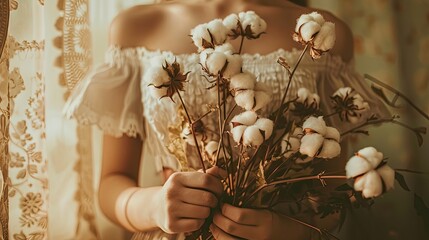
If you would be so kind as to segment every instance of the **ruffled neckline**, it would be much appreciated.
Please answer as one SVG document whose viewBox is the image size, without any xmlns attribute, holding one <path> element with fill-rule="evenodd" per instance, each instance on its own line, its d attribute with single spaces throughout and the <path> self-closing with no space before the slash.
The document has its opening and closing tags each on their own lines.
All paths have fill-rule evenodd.
<svg viewBox="0 0 429 240">
<path fill-rule="evenodd" d="M 164 57 L 167 59 L 172 59 L 176 58 L 189 66 L 190 64 L 195 67 L 193 64 L 199 61 L 199 55 L 197 52 L 191 53 L 183 53 L 177 54 L 170 50 L 150 49 L 143 46 L 126 48 L 114 45 L 111 45 L 106 52 L 105 57 L 105 63 L 112 65 L 121 66 L 130 62 L 151 62 L 151 59 L 157 57 Z M 244 63 L 246 66 L 263 71 L 269 71 L 270 69 L 274 71 L 278 71 L 283 68 L 276 63 L 278 58 L 283 57 L 292 66 L 298 58 L 301 53 L 302 49 L 292 48 L 290 51 L 280 48 L 264 54 L 256 53 L 246 53 L 242 54 Z M 306 69 L 307 71 L 330 72 L 354 71 L 354 59 L 348 62 L 344 62 L 341 56 L 328 53 L 322 56 L 321 59 L 313 60 L 307 53 L 302 61 L 300 69 Z"/>
</svg>

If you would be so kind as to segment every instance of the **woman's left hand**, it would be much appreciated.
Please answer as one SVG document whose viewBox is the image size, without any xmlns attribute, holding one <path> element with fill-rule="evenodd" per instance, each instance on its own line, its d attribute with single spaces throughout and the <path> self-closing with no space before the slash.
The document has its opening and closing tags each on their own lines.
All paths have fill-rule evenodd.
<svg viewBox="0 0 429 240">
<path fill-rule="evenodd" d="M 213 219 L 213 224 L 209 227 L 216 240 L 225 240 L 241 238 L 244 239 L 254 240 L 272 239 L 273 229 L 274 231 L 275 218 L 274 213 L 268 210 L 240 208 L 227 204 L 223 204 L 221 211 L 215 212 Z"/>
</svg>

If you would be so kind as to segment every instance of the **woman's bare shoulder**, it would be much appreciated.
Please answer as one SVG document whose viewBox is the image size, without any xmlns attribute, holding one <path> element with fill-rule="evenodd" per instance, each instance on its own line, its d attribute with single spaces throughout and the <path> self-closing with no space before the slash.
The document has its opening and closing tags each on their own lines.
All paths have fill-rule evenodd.
<svg viewBox="0 0 429 240">
<path fill-rule="evenodd" d="M 116 16 L 110 25 L 109 42 L 113 45 L 117 45 L 123 47 L 134 47 L 142 45 L 142 41 L 145 39 L 150 39 L 156 32 L 162 24 L 167 14 L 167 10 L 163 4 L 148 4 L 146 5 L 139 5 L 124 10 Z"/>
</svg>

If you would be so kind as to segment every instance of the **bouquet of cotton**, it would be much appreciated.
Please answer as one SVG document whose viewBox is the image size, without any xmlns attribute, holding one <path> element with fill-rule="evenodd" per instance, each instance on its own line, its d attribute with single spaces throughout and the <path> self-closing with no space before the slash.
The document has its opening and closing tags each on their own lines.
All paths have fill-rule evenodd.
<svg viewBox="0 0 429 240">
<path fill-rule="evenodd" d="M 236 14 L 232 14 L 223 19 L 217 19 L 197 26 L 191 30 L 191 37 L 199 53 L 197 60 L 201 67 L 202 79 L 207 81 L 207 96 L 213 96 L 214 102 L 210 103 L 210 111 L 193 117 L 181 95 L 187 82 L 188 73 L 177 60 L 165 59 L 154 65 L 145 72 L 152 81 L 149 85 L 153 97 L 165 101 L 166 96 L 175 102 L 179 101 L 185 113 L 184 122 L 180 124 L 180 138 L 183 144 L 176 145 L 195 148 L 202 168 L 215 165 L 225 169 L 228 177 L 223 181 L 225 190 L 222 201 L 238 207 L 273 209 L 279 203 L 288 202 L 297 206 L 292 212 L 309 211 L 302 206 L 304 201 L 311 201 L 313 214 L 324 216 L 338 212 L 345 212 L 351 201 L 358 200 L 359 204 L 364 205 L 372 199 L 393 188 L 395 177 L 403 186 L 405 184 L 400 174 L 388 166 L 382 154 L 372 147 L 361 149 L 340 169 L 341 174 L 330 173 L 325 165 L 327 161 L 338 161 L 347 154 L 342 151 L 342 144 L 347 134 L 367 133 L 364 128 L 370 125 L 376 125 L 386 122 L 395 123 L 412 130 L 418 135 L 425 133 L 425 128 L 412 128 L 398 121 L 396 116 L 389 118 L 381 118 L 370 114 L 370 105 L 360 92 L 348 86 L 339 86 L 327 101 L 322 101 L 320 96 L 306 88 L 298 88 L 295 94 L 290 94 L 290 87 L 297 69 L 307 51 L 314 62 L 335 45 L 335 25 L 327 21 L 317 12 L 305 14 L 298 18 L 293 39 L 305 46 L 292 68 L 287 64 L 285 59 L 280 56 L 278 62 L 288 74 L 287 85 L 281 97 L 280 106 L 270 106 L 273 110 L 267 114 L 267 105 L 272 101 L 273 91 L 266 83 L 259 81 L 256 74 L 243 69 L 243 59 L 241 53 L 244 41 L 258 39 L 264 34 L 267 26 L 266 22 L 252 11 Z M 210 237 L 210 217 L 202 228 L 186 238 L 195 240 L 201 236 Z M 327 234 L 324 230 L 298 220 L 293 215 L 289 217 L 319 232 L 323 236 Z M 237 52 L 228 40 L 242 38 Z M 328 179 L 334 180 L 332 184 L 342 183 L 338 189 L 326 188 Z M 386 99 L 381 90 L 374 88 L 375 93 Z M 178 152 L 183 153 L 183 149 L 172 149 L 172 153 Z M 206 119 L 213 115 L 212 122 Z M 338 192 L 345 194 L 338 198 Z"/>
</svg>

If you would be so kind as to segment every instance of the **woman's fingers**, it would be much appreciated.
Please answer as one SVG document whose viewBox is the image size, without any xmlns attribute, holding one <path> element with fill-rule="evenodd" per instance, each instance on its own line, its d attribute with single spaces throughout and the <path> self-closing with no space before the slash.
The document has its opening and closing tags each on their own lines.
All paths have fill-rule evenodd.
<svg viewBox="0 0 429 240">
<path fill-rule="evenodd" d="M 210 229 L 210 230 L 212 233 L 213 237 L 217 240 L 235 240 L 239 238 L 232 236 L 225 232 L 214 224 L 211 224 Z"/>
<path fill-rule="evenodd" d="M 170 234 L 177 233 L 186 232 L 190 232 L 198 230 L 204 223 L 204 219 L 191 219 L 183 218 L 168 224 L 167 225 L 167 229 L 162 229 L 166 232 Z"/>
<path fill-rule="evenodd" d="M 214 214 L 213 221 L 214 225 L 215 225 L 224 232 L 237 237 L 248 239 L 254 239 L 258 231 L 256 226 L 243 225 L 236 222 L 222 215 L 222 214 L 218 212 Z"/>
<path fill-rule="evenodd" d="M 186 188 L 179 192 L 179 198 L 184 202 L 190 204 L 209 207 L 213 208 L 217 206 L 218 202 L 217 198 L 213 193 L 198 189 Z"/>
<path fill-rule="evenodd" d="M 229 204 L 223 204 L 221 209 L 222 213 L 222 215 L 237 223 L 244 225 L 248 225 L 255 226 L 260 224 L 261 223 L 267 223 L 269 224 L 272 220 L 272 216 L 270 211 L 266 210 L 253 209 L 243 208 L 236 207 Z"/>
<path fill-rule="evenodd" d="M 220 197 L 223 191 L 223 186 L 219 178 L 216 177 L 210 174 L 204 173 L 194 172 L 190 172 L 188 173 L 172 174 L 170 177 L 169 181 L 176 181 L 183 185 L 184 187 L 205 190 L 211 192 L 217 196 L 218 197 Z"/>
<path fill-rule="evenodd" d="M 206 219 L 210 214 L 211 209 L 208 207 L 201 206 L 184 203 L 180 205 L 180 209 L 177 209 L 178 213 L 177 216 L 181 218 L 198 219 Z"/>
</svg>

